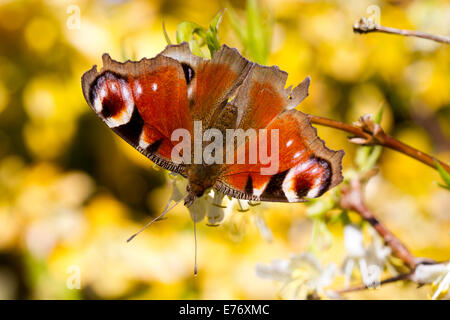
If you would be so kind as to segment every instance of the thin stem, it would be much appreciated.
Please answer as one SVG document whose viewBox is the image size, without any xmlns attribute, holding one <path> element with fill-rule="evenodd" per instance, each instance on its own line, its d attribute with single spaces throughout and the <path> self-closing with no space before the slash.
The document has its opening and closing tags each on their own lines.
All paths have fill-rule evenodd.
<svg viewBox="0 0 450 320">
<path fill-rule="evenodd" d="M 362 129 L 355 126 L 349 125 L 345 123 L 322 117 L 313 115 L 309 115 L 310 119 L 312 123 L 334 128 L 343 131 L 354 134 L 356 136 L 361 137 L 366 139 L 370 139 L 371 138 L 371 134 L 364 132 Z"/>
<path fill-rule="evenodd" d="M 350 181 L 350 186 L 341 186 L 341 193 L 340 204 L 342 208 L 355 211 L 357 213 L 373 227 L 391 249 L 393 254 L 399 258 L 412 270 L 415 268 L 417 259 L 415 257 L 401 241 L 383 224 L 378 220 L 372 212 L 365 204 L 363 200 L 363 195 L 361 182 L 359 178 L 355 178 Z"/>
<path fill-rule="evenodd" d="M 358 22 L 355 23 L 353 28 L 354 32 L 361 33 L 379 32 L 399 35 L 416 37 L 430 40 L 441 43 L 450 44 L 450 37 L 446 36 L 436 35 L 424 32 L 419 31 L 399 29 L 390 27 L 386 27 L 375 23 L 369 19 L 365 18 L 361 18 Z"/>
<path fill-rule="evenodd" d="M 404 154 L 417 160 L 437 170 L 435 163 L 437 160 L 446 171 L 450 173 L 450 166 L 436 158 L 412 147 L 384 133 L 376 140 L 372 140 L 374 144 L 381 145 Z M 350 133 L 358 137 L 368 140 L 372 139 L 373 135 L 361 129 L 361 128 L 337 121 L 313 115 L 309 115 L 312 123 L 329 127 Z"/>
<path fill-rule="evenodd" d="M 393 277 L 383 280 L 379 283 L 380 286 L 386 284 L 404 280 L 408 280 L 411 277 L 412 273 L 407 273 L 405 274 L 401 274 L 397 276 Z M 359 285 L 361 286 L 357 286 L 349 288 L 337 290 L 336 293 L 340 294 L 365 290 L 370 288 L 369 286 L 363 285 Z"/>
</svg>

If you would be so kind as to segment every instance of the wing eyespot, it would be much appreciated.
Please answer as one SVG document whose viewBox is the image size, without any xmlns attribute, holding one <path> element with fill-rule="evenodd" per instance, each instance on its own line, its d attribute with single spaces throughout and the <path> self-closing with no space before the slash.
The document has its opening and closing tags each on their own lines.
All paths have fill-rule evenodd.
<svg viewBox="0 0 450 320">
<path fill-rule="evenodd" d="M 194 77 L 195 77 L 195 73 L 193 69 L 189 64 L 185 63 L 181 63 L 182 68 L 185 76 L 186 81 L 186 85 L 187 83 L 189 85 Z"/>
</svg>

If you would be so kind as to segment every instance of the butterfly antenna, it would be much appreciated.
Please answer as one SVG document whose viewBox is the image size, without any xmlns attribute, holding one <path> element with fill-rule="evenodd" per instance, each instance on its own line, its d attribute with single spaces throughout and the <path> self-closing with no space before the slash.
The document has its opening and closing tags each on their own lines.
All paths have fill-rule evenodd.
<svg viewBox="0 0 450 320">
<path fill-rule="evenodd" d="M 196 224 L 196 215 L 195 206 L 194 208 L 194 240 L 195 244 L 194 251 L 194 276 L 197 276 L 197 241 Z"/>
<path fill-rule="evenodd" d="M 176 202 L 176 203 L 169 207 L 170 203 L 170 199 L 162 213 L 144 226 L 143 228 L 134 234 L 128 239 L 127 238 L 127 242 L 129 242 L 134 238 L 148 227 L 150 226 L 156 221 L 160 219 L 167 213 L 182 201 L 185 198 L 182 198 L 182 199 Z"/>
</svg>

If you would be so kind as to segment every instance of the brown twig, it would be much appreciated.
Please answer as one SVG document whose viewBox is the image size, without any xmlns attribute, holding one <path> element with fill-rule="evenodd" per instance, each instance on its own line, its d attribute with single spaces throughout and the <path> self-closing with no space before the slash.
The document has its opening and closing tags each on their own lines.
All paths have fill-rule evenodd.
<svg viewBox="0 0 450 320">
<path fill-rule="evenodd" d="M 352 210 L 356 212 L 373 227 L 391 249 L 393 254 L 399 258 L 410 268 L 411 272 L 403 274 L 381 281 L 380 285 L 403 280 L 412 280 L 417 265 L 423 263 L 437 263 L 432 260 L 422 261 L 416 258 L 400 240 L 377 219 L 373 213 L 364 203 L 362 182 L 361 177 L 357 177 L 350 180 L 349 185 L 345 185 L 341 187 L 340 206 L 344 209 Z M 374 122 L 370 116 L 364 116 L 360 118 L 359 122 L 354 125 L 350 125 L 329 119 L 316 116 L 310 115 L 311 122 L 315 124 L 323 125 L 344 131 L 355 135 L 349 139 L 355 143 L 363 145 L 380 145 L 395 150 L 411 157 L 437 170 L 436 161 L 450 174 L 450 166 L 443 162 L 400 141 L 386 134 L 379 125 Z M 385 27 L 377 24 L 372 20 L 363 17 L 353 25 L 354 32 L 360 33 L 381 32 L 406 36 L 410 36 L 422 38 L 442 43 L 450 44 L 450 37 L 430 34 L 422 32 Z M 368 289 L 370 286 L 362 285 L 356 287 L 335 291 L 340 294 Z"/>
<path fill-rule="evenodd" d="M 352 210 L 356 212 L 365 220 L 371 224 L 371 225 L 384 240 L 391 249 L 393 254 L 399 258 L 412 270 L 414 270 L 416 263 L 416 259 L 403 243 L 378 220 L 372 212 L 365 204 L 363 200 L 363 196 L 362 185 L 359 177 L 350 180 L 350 185 L 345 185 L 341 187 L 340 206 L 344 209 Z"/>
<path fill-rule="evenodd" d="M 418 31 L 400 29 L 389 27 L 387 27 L 374 23 L 372 19 L 367 18 L 363 17 L 354 24 L 353 28 L 354 32 L 359 33 L 381 32 L 384 33 L 400 35 L 407 36 L 417 37 L 434 41 L 447 44 L 450 44 L 450 37 L 446 36 L 436 35 Z"/>
<path fill-rule="evenodd" d="M 312 123 L 325 126 L 330 127 L 353 134 L 355 136 L 349 140 L 357 144 L 368 145 L 381 145 L 409 156 L 437 170 L 435 163 L 437 161 L 446 171 L 450 173 L 450 166 L 436 158 L 412 147 L 386 134 L 378 125 L 371 123 L 369 117 L 365 116 L 361 118 L 358 126 L 349 125 L 341 122 L 313 115 L 309 115 Z"/>
<path fill-rule="evenodd" d="M 386 284 L 404 280 L 410 280 L 411 277 L 413 273 L 412 272 L 410 273 L 400 274 L 400 275 L 383 280 L 379 282 L 379 286 Z M 360 291 L 368 289 L 372 288 L 371 287 L 366 285 L 361 285 L 353 287 L 334 291 L 338 294 Z"/>
</svg>

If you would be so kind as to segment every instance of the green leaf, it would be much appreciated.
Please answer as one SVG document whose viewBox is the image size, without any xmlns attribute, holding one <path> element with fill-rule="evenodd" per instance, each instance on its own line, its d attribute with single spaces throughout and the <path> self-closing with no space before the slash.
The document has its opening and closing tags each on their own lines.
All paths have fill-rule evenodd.
<svg viewBox="0 0 450 320">
<path fill-rule="evenodd" d="M 218 38 L 216 33 L 215 33 L 210 30 L 208 30 L 206 34 L 205 39 L 207 45 L 211 56 L 218 50 L 219 50 L 221 46 Z"/>
<path fill-rule="evenodd" d="M 327 212 L 335 207 L 335 203 L 333 199 L 331 198 L 318 198 L 320 199 L 315 199 L 308 202 L 308 207 L 306 211 L 307 216 L 310 218 L 323 218 Z"/>
<path fill-rule="evenodd" d="M 378 146 L 372 146 L 370 151 L 365 161 L 359 170 L 363 172 L 366 171 L 367 171 L 373 168 L 376 164 L 382 152 L 383 148 L 384 147 L 380 146 L 376 145 Z"/>
<path fill-rule="evenodd" d="M 348 211 L 344 209 L 339 213 L 339 214 L 329 221 L 332 223 L 340 222 L 345 226 L 351 223 L 350 216 L 349 218 Z"/>
<path fill-rule="evenodd" d="M 178 25 L 177 29 L 176 36 L 177 43 L 188 42 L 191 50 L 194 54 L 203 57 L 207 57 L 201 49 L 206 45 L 209 51 L 211 57 L 215 51 L 219 50 L 221 46 L 218 36 L 218 30 L 221 19 L 224 11 L 221 11 L 212 19 L 208 28 L 207 29 L 195 23 L 191 22 L 182 22 Z"/>
<path fill-rule="evenodd" d="M 194 33 L 199 32 L 197 31 L 203 29 L 202 27 L 195 23 L 189 22 L 181 22 L 177 27 L 176 35 L 176 39 L 177 43 L 188 42 L 192 40 Z"/>
<path fill-rule="evenodd" d="M 248 0 L 246 8 L 247 28 L 247 48 L 249 56 L 256 62 L 262 64 L 266 64 L 269 54 L 270 48 L 270 44 L 272 21 L 264 21 L 262 14 L 260 10 L 260 6 L 258 0 Z"/>
<path fill-rule="evenodd" d="M 246 4 L 246 24 L 242 23 L 233 9 L 228 9 L 231 25 L 244 48 L 244 51 L 249 58 L 254 61 L 261 64 L 266 64 L 270 53 L 270 49 L 273 21 L 271 16 L 262 12 L 261 7 L 258 0 L 248 0 Z M 263 16 L 269 16 L 266 18 Z"/>
<path fill-rule="evenodd" d="M 206 34 L 206 30 L 198 24 L 190 22 L 182 22 L 177 26 L 176 37 L 177 43 L 188 42 L 192 53 L 198 56 L 205 57 L 205 55 L 201 49 L 201 48 L 205 43 Z"/>
<path fill-rule="evenodd" d="M 235 32 L 244 48 L 244 50 L 246 50 L 247 42 L 247 30 L 245 26 L 240 21 L 235 11 L 230 7 L 228 11 L 228 15 L 230 19 L 232 29 Z"/>
<path fill-rule="evenodd" d="M 189 46 L 193 54 L 197 55 L 198 56 L 204 57 L 204 55 L 201 49 L 200 45 L 195 39 L 189 41 Z"/>
<path fill-rule="evenodd" d="M 362 146 L 357 149 L 357 151 L 355 161 L 360 171 L 367 159 L 371 151 L 372 147 L 370 146 Z"/>
<path fill-rule="evenodd" d="M 382 119 L 382 116 L 384 111 L 384 107 L 382 106 L 377 113 L 374 119 L 374 122 L 378 124 L 380 124 Z"/>
<path fill-rule="evenodd" d="M 332 233 L 329 230 L 326 223 L 319 219 L 313 219 L 312 231 L 309 243 L 307 250 L 314 253 L 318 253 L 323 252 L 324 249 L 328 249 L 331 246 L 333 239 Z"/>
<path fill-rule="evenodd" d="M 439 186 L 448 190 L 450 190 L 450 173 L 445 170 L 440 164 L 438 161 L 435 161 L 435 164 L 438 171 L 441 177 L 445 183 L 446 185 L 439 184 Z"/>
<path fill-rule="evenodd" d="M 220 49 L 220 42 L 218 36 L 218 31 L 219 25 L 222 19 L 223 14 L 225 10 L 225 9 L 221 11 L 211 20 L 209 28 L 206 32 L 205 40 L 211 55 L 211 57 L 214 53 L 214 52 Z"/>
<path fill-rule="evenodd" d="M 217 33 L 218 32 L 218 28 L 221 21 L 224 13 L 226 9 L 225 9 L 221 11 L 211 20 L 210 25 L 210 30 L 212 30 Z"/>
</svg>

